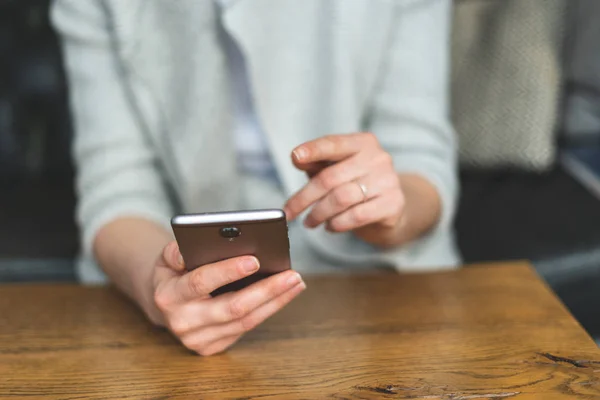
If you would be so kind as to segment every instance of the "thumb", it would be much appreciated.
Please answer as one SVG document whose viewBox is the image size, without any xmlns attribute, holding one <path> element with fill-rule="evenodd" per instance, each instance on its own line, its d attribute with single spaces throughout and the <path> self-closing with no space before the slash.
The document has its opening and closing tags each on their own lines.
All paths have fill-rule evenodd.
<svg viewBox="0 0 600 400">
<path fill-rule="evenodd" d="M 185 265 L 177 243 L 176 241 L 171 241 L 164 247 L 162 256 L 165 266 L 175 271 L 180 273 L 185 270 Z"/>
</svg>

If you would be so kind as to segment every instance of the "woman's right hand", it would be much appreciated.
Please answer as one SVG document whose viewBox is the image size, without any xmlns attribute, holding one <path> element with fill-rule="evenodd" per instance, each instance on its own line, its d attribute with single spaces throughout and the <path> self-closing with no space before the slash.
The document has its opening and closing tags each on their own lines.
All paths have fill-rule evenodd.
<svg viewBox="0 0 600 400">
<path fill-rule="evenodd" d="M 187 348 L 205 356 L 222 352 L 233 344 L 246 332 L 254 328 L 283 307 L 304 290 L 306 286 L 297 272 L 291 270 L 283 272 L 262 280 L 238 291 L 211 297 L 210 293 L 222 286 L 250 275 L 259 269 L 259 261 L 254 256 L 242 256 L 202 266 L 190 272 L 186 272 L 177 244 L 174 240 L 165 247 L 154 268 L 153 281 L 153 297 L 156 308 L 155 312 L 146 312 L 154 323 L 168 327 Z"/>
</svg>

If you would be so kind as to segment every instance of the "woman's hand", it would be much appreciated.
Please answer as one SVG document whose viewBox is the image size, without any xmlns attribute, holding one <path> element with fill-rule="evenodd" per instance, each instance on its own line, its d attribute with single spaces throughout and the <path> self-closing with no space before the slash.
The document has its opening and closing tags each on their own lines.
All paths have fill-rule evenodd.
<svg viewBox="0 0 600 400">
<path fill-rule="evenodd" d="M 384 247 L 399 245 L 420 235 L 432 227 L 439 218 L 440 210 L 440 200 L 437 192 L 433 185 L 420 176 L 410 174 L 402 175 L 395 170 L 391 156 L 380 145 L 375 135 L 368 133 L 326 136 L 300 145 L 292 152 L 292 161 L 297 168 L 306 172 L 310 179 L 306 185 L 289 199 L 284 207 L 288 219 L 292 220 L 309 207 L 314 206 L 304 222 L 306 227 L 313 228 L 325 223 L 328 230 L 335 232 L 353 231 L 356 236 L 370 243 Z"/>
<path fill-rule="evenodd" d="M 210 293 L 222 286 L 250 275 L 258 270 L 259 262 L 255 257 L 247 256 L 234 258 L 200 267 L 190 272 L 186 272 L 176 241 L 166 245 L 155 265 L 153 277 L 155 312 L 149 314 L 150 319 L 157 324 L 166 326 L 176 335 L 187 348 L 201 355 L 210 355 L 224 351 L 233 344 L 246 332 L 254 328 L 283 307 L 304 290 L 306 286 L 297 272 L 285 271 L 255 283 L 239 291 L 211 297 Z"/>
</svg>

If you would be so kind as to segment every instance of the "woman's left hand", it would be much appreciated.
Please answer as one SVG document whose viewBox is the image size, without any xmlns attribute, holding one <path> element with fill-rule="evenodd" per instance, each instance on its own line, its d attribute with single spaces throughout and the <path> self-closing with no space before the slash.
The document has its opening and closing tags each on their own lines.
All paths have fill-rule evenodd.
<svg viewBox="0 0 600 400">
<path fill-rule="evenodd" d="M 306 172 L 310 179 L 306 185 L 289 199 L 284 207 L 288 220 L 293 220 L 307 208 L 314 206 L 304 221 L 305 226 L 312 228 L 324 223 L 329 231 L 338 232 L 353 231 L 357 236 L 370 243 L 385 246 L 397 245 L 402 236 L 401 232 L 405 219 L 405 206 L 406 200 L 400 176 L 394 168 L 391 155 L 381 147 L 375 135 L 368 133 L 351 134 L 326 136 L 300 145 L 292 152 L 292 161 L 297 168 Z"/>
</svg>

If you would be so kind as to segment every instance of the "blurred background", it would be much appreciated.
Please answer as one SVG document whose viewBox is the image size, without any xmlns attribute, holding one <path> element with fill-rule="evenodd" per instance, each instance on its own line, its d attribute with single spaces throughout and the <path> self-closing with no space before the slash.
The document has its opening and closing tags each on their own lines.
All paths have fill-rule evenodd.
<svg viewBox="0 0 600 400">
<path fill-rule="evenodd" d="M 590 334 L 600 339 L 600 321 L 597 311 L 600 307 L 600 0 L 456 0 L 452 44 L 453 73 L 452 80 L 453 118 L 460 138 L 462 191 L 456 227 L 460 247 L 466 263 L 523 259 L 531 260 L 540 274 L 561 298 Z M 0 282 L 47 281 L 75 281 L 73 266 L 79 245 L 74 215 L 73 167 L 70 158 L 71 128 L 68 109 L 67 88 L 61 61 L 60 47 L 50 25 L 48 16 L 49 0 L 0 0 Z"/>
</svg>

